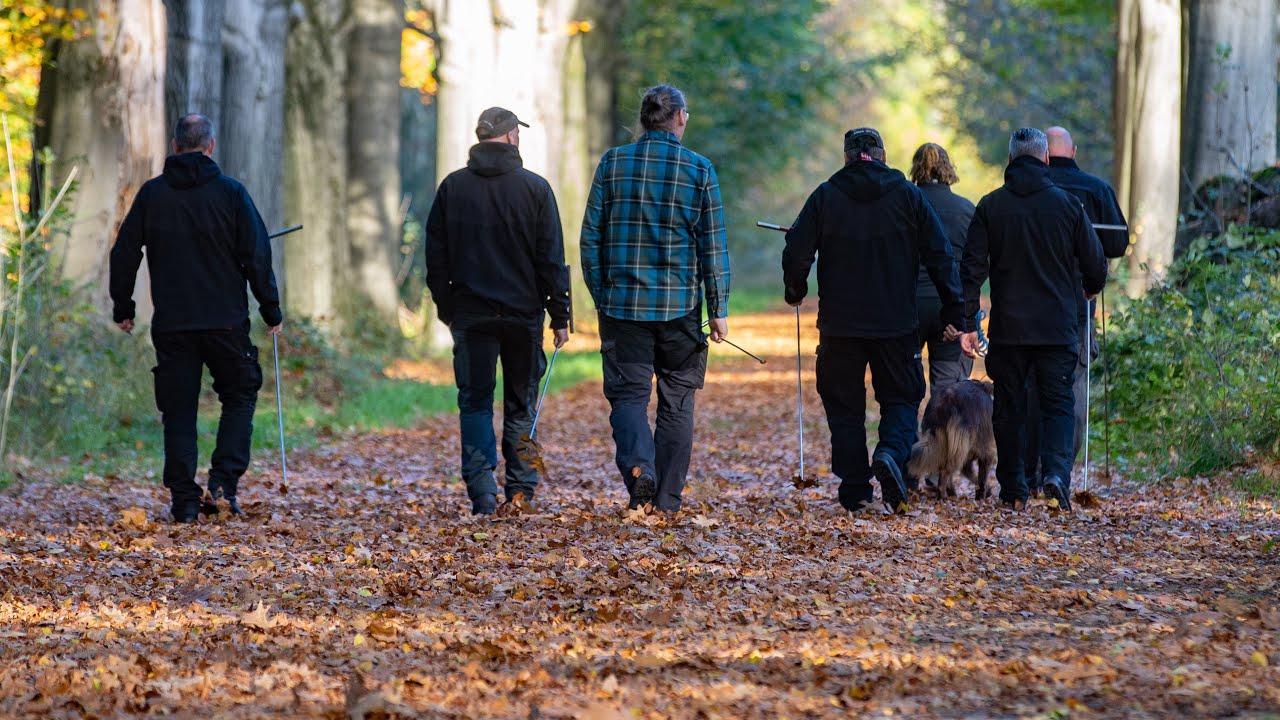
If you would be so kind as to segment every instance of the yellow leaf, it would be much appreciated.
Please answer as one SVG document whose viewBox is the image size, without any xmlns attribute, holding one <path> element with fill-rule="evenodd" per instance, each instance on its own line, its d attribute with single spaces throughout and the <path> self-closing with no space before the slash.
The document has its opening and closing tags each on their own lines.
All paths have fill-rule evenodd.
<svg viewBox="0 0 1280 720">
<path fill-rule="evenodd" d="M 480 541 L 488 539 L 489 535 L 486 533 L 481 532 L 473 533 L 473 539 Z"/>
<path fill-rule="evenodd" d="M 374 594 L 370 589 L 366 588 L 360 588 L 357 594 L 361 597 L 370 597 Z"/>
<path fill-rule="evenodd" d="M 359 646 L 365 644 L 366 640 L 364 635 L 358 633 L 354 638 L 353 643 L 355 646 Z"/>
<path fill-rule="evenodd" d="M 1267 667 L 1269 663 L 1266 655 L 1260 651 L 1254 651 L 1251 656 L 1252 662 L 1258 666 Z"/>
</svg>

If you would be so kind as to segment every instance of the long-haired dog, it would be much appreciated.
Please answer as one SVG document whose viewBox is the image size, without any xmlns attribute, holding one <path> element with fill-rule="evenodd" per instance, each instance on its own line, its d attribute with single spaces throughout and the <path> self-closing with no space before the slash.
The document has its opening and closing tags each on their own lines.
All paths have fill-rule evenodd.
<svg viewBox="0 0 1280 720">
<path fill-rule="evenodd" d="M 962 473 L 975 485 L 975 497 L 980 500 L 988 496 L 988 476 L 997 456 L 992 423 L 993 405 L 993 387 L 990 383 L 966 380 L 944 388 L 931 396 L 922 421 L 922 436 L 912 449 L 908 465 L 909 472 L 919 478 L 937 476 L 937 493 L 939 498 L 955 496 L 955 474 Z"/>
</svg>

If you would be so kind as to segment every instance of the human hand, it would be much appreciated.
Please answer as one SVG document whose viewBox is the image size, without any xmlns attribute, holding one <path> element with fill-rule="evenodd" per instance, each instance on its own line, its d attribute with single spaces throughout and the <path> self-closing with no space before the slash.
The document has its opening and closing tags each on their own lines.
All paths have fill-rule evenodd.
<svg viewBox="0 0 1280 720">
<path fill-rule="evenodd" d="M 278 335 L 281 333 L 283 323 L 278 324 L 268 328 L 268 334 L 273 336 Z"/>
<path fill-rule="evenodd" d="M 967 356 L 971 358 L 975 357 L 977 353 L 978 343 L 978 334 L 975 330 L 960 335 L 961 350 Z"/>
<path fill-rule="evenodd" d="M 135 323 L 134 319 L 127 319 L 117 323 L 119 328 L 127 334 L 131 334 L 135 327 Z"/>
<path fill-rule="evenodd" d="M 713 318 L 709 320 L 710 339 L 717 343 L 721 342 L 727 337 L 728 329 L 727 318 Z"/>
<path fill-rule="evenodd" d="M 949 323 L 945 328 L 942 336 L 944 341 L 948 342 L 952 342 L 961 337 L 964 334 Z"/>
<path fill-rule="evenodd" d="M 554 347 L 557 349 L 561 348 L 569 339 L 569 332 L 567 327 L 565 328 L 553 329 L 553 337 Z"/>
</svg>

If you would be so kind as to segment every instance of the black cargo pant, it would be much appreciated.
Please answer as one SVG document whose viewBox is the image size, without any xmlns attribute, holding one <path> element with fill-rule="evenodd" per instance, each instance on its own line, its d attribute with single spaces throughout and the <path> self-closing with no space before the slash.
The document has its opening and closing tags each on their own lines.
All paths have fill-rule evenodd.
<svg viewBox="0 0 1280 720">
<path fill-rule="evenodd" d="M 647 322 L 616 319 L 603 314 L 599 315 L 604 393 L 612 408 L 610 418 L 616 449 L 615 460 L 628 491 L 632 490 L 636 474 L 648 474 L 655 478 L 657 487 L 655 506 L 663 511 L 677 511 L 680 507 L 692 450 L 695 392 L 704 385 L 708 344 L 700 325 L 701 307 L 685 316 L 667 321 Z M 648 418 L 648 407 L 655 374 L 658 400 L 655 429 L 650 430 Z"/>
<path fill-rule="evenodd" d="M 821 336 L 817 356 L 817 390 L 822 399 L 831 435 L 832 451 L 832 471 L 841 481 L 840 497 L 847 508 L 873 499 L 873 490 L 869 482 L 872 476 L 866 445 L 866 391 L 864 378 L 869 364 L 875 397 L 880 407 L 879 438 L 874 452 L 885 452 L 904 470 L 917 429 L 918 411 L 925 388 L 918 333 L 913 332 L 908 335 L 890 338 L 857 338 Z"/>
<path fill-rule="evenodd" d="M 475 503 L 484 495 L 499 493 L 494 474 L 497 464 L 497 444 L 493 424 L 493 411 L 497 366 L 500 358 L 503 372 L 503 424 L 501 445 L 505 468 L 504 492 L 508 500 L 519 492 L 532 501 L 538 482 L 537 472 L 518 452 L 520 438 L 529 433 L 532 427 L 539 382 L 546 368 L 541 315 L 511 314 L 478 307 L 459 310 L 450 325 L 454 341 L 453 361 L 460 417 L 461 451 L 461 474 L 466 484 L 469 498 Z"/>
<path fill-rule="evenodd" d="M 204 366 L 208 366 L 221 406 L 221 414 L 209 474 L 209 488 L 222 487 L 227 496 L 235 496 L 240 478 L 248 467 L 254 410 L 263 379 L 257 348 L 250 342 L 247 323 L 243 328 L 178 332 L 152 333 L 157 359 L 154 375 L 156 404 L 162 415 L 165 457 L 162 482 L 171 491 L 172 509 L 176 516 L 192 516 L 197 512 L 203 491 L 195 481 L 197 466 L 197 412 Z"/>
<path fill-rule="evenodd" d="M 1069 494 L 1072 462 L 1073 402 L 1073 373 L 1079 359 L 1076 346 L 1012 346 L 993 343 L 986 359 L 986 369 L 994 383 L 993 427 L 998 455 L 996 475 L 1001 487 L 1000 496 L 1003 501 L 1011 502 L 1028 500 L 1029 490 L 1024 469 L 1026 442 L 1028 379 L 1033 376 L 1040 401 L 1040 444 L 1039 461 L 1043 477 L 1058 477 L 1062 482 L 1063 490 Z"/>
<path fill-rule="evenodd" d="M 1098 344 L 1090 339 L 1089 351 L 1092 357 L 1085 357 L 1086 326 L 1082 325 L 1078 328 L 1079 350 L 1077 363 L 1074 370 L 1072 387 L 1074 399 L 1073 410 L 1073 437 L 1072 464 L 1079 456 L 1083 444 L 1088 411 L 1087 402 L 1088 363 L 1096 360 L 1099 354 Z M 1042 486 L 1044 478 L 1050 476 L 1042 472 L 1040 461 L 1041 448 L 1040 429 L 1040 398 L 1033 371 L 1028 378 L 1027 420 L 1024 459 L 1024 470 L 1031 494 L 1037 494 Z"/>
</svg>

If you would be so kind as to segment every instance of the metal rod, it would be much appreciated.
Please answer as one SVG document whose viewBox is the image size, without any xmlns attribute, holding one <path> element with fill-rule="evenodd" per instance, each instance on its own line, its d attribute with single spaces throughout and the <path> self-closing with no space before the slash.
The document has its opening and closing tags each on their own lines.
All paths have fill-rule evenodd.
<svg viewBox="0 0 1280 720">
<path fill-rule="evenodd" d="M 1095 230 L 1104 230 L 1127 231 L 1128 227 L 1124 225 L 1095 223 L 1092 225 Z"/>
<path fill-rule="evenodd" d="M 723 338 L 721 341 L 737 349 L 762 364 L 766 364 L 767 361 L 759 357 L 742 347 L 733 342 Z M 707 327 L 710 321 L 706 319 L 702 324 L 703 327 Z"/>
<path fill-rule="evenodd" d="M 800 327 L 800 307 L 795 305 L 796 321 L 797 355 L 797 406 L 799 449 L 799 478 L 804 479 L 804 445 L 803 422 L 803 405 L 801 363 Z"/>
<path fill-rule="evenodd" d="M 276 387 L 277 412 L 280 440 L 280 453 L 283 482 L 287 485 L 287 468 L 285 444 L 285 435 L 283 417 L 279 352 L 278 334 L 272 334 Z"/>
<path fill-rule="evenodd" d="M 543 387 L 538 400 L 532 426 L 529 433 L 529 439 L 531 440 L 535 437 L 537 425 L 540 415 L 541 408 L 546 395 L 550 379 L 557 355 L 560 348 L 556 347 L 553 351 L 553 354 L 547 369 L 546 379 L 543 384 Z"/>
<path fill-rule="evenodd" d="M 758 221 L 757 226 L 762 228 L 775 230 L 785 232 L 792 230 L 789 226 L 784 226 L 776 224 Z"/>
<path fill-rule="evenodd" d="M 1103 362 L 1104 400 L 1104 455 L 1105 461 L 1104 476 L 1109 479 L 1110 475 L 1109 423 L 1110 418 L 1109 401 L 1108 376 L 1109 363 L 1106 354 L 1106 330 L 1107 324 L 1106 317 L 1105 284 L 1101 291 L 1102 335 L 1102 345 L 1101 350 Z"/>
<path fill-rule="evenodd" d="M 1089 491 L 1089 460 L 1090 426 L 1091 380 L 1091 353 L 1093 325 L 1093 315 L 1091 311 L 1086 317 L 1086 331 L 1084 341 L 1084 350 L 1086 357 L 1086 395 L 1084 441 L 1084 448 L 1082 490 Z"/>
<path fill-rule="evenodd" d="M 296 231 L 300 230 L 304 227 L 301 223 L 281 230 L 269 235 L 269 239 L 273 239 Z"/>
</svg>

